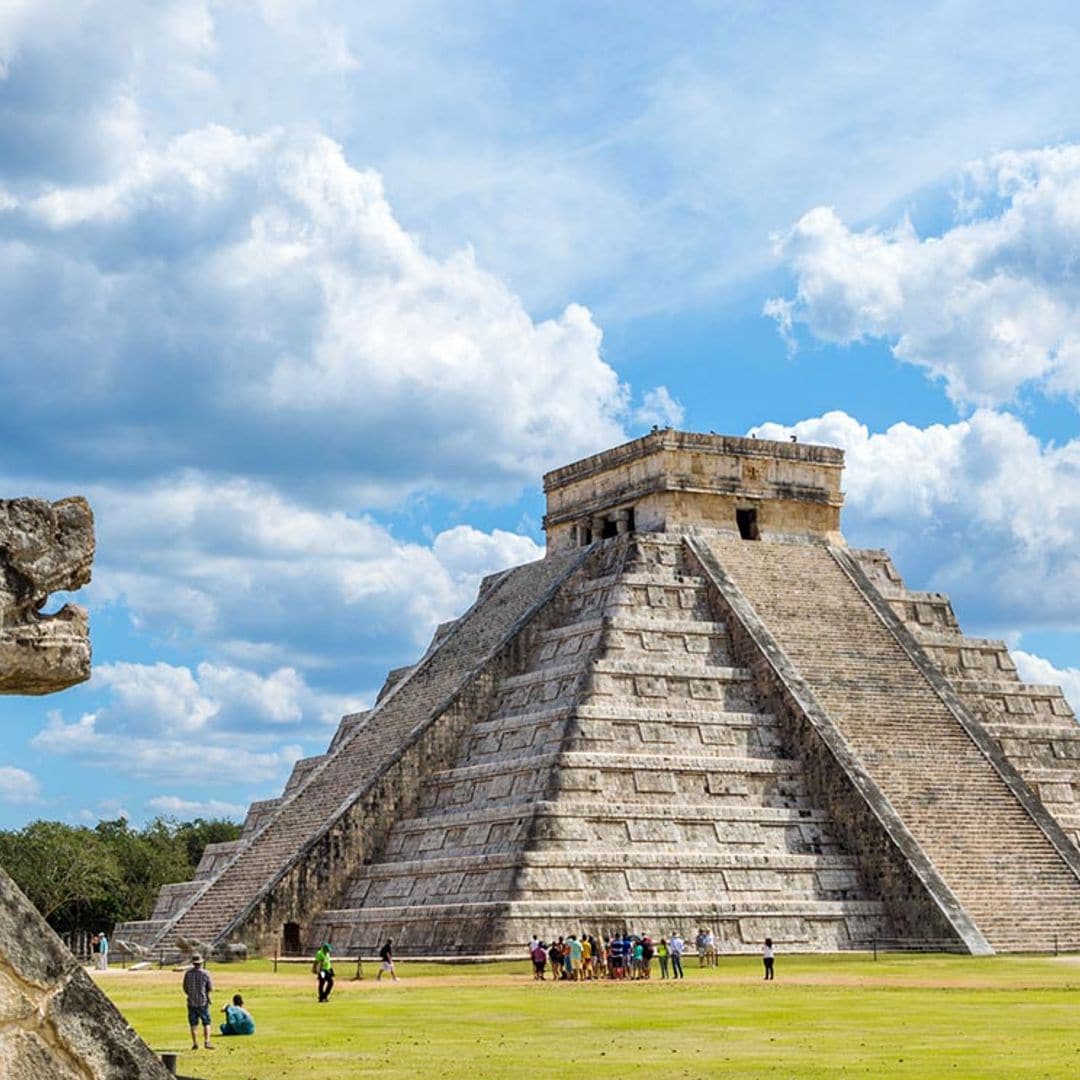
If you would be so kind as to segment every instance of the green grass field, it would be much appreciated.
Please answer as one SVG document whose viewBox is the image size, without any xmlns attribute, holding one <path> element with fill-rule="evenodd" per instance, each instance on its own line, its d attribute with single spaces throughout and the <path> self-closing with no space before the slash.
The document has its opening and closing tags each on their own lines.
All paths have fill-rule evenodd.
<svg viewBox="0 0 1080 1080">
<path fill-rule="evenodd" d="M 400 983 L 349 980 L 353 970 L 342 967 L 331 1003 L 316 1003 L 313 976 L 299 965 L 273 973 L 269 961 L 213 966 L 216 1011 L 237 991 L 243 994 L 259 1028 L 254 1038 L 217 1039 L 217 1050 L 182 1053 L 179 1072 L 209 1080 L 313 1080 L 325 1077 L 545 1078 L 569 1074 L 593 1077 L 648 1075 L 671 1077 L 895 1077 L 1080 1078 L 1080 958 L 887 957 L 847 956 L 779 957 L 776 982 L 764 984 L 755 958 L 722 958 L 718 968 L 701 972 L 691 959 L 684 983 L 535 984 L 526 963 L 474 966 L 399 964 Z M 95 977 L 142 1036 L 157 1050 L 186 1050 L 189 1045 L 180 972 L 116 972 Z"/>
</svg>

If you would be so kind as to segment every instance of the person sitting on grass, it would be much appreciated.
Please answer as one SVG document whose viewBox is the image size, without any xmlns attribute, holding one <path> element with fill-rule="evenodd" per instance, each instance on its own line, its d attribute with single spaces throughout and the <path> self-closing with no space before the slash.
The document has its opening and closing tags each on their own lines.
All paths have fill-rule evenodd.
<svg viewBox="0 0 1080 1080">
<path fill-rule="evenodd" d="M 243 997 L 239 994 L 235 994 L 231 1004 L 224 1006 L 222 1010 L 225 1014 L 226 1022 L 220 1025 L 220 1031 L 222 1036 L 230 1036 L 251 1035 L 255 1033 L 255 1026 L 252 1016 L 244 1007 Z"/>
</svg>

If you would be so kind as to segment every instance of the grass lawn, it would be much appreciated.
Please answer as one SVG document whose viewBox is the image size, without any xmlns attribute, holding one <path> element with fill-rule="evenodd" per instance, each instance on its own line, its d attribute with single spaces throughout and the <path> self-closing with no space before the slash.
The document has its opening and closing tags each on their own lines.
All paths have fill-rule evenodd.
<svg viewBox="0 0 1080 1080">
<path fill-rule="evenodd" d="M 326 1077 L 543 1078 L 572 1074 L 599 1078 L 649 1074 L 668 1077 L 895 1077 L 1080 1078 L 1080 957 L 973 959 L 969 957 L 780 956 L 775 983 L 763 983 L 756 958 L 722 958 L 716 969 L 700 971 L 692 959 L 683 983 L 537 984 L 525 963 L 469 967 L 401 963 L 399 984 L 349 980 L 353 970 L 342 966 L 331 1002 L 316 1004 L 313 977 L 305 966 L 288 966 L 273 974 L 269 960 L 210 967 L 215 983 L 214 1011 L 240 991 L 258 1024 L 254 1038 L 217 1038 L 218 1050 L 182 1053 L 179 1072 L 208 1080 L 314 1080 Z M 157 1050 L 185 1050 L 189 1045 L 180 972 L 113 972 L 94 976 L 141 1035 Z"/>
</svg>

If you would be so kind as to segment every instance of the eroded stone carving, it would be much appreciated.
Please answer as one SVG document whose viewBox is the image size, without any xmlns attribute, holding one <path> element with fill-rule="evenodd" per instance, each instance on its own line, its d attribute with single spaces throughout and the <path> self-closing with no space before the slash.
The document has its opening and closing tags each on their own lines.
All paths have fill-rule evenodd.
<svg viewBox="0 0 1080 1080">
<path fill-rule="evenodd" d="M 53 503 L 37 499 L 0 500 L 0 693 L 40 695 L 64 689 L 89 678 L 91 654 L 86 610 L 70 603 L 51 616 L 40 613 L 51 593 L 74 590 L 89 582 L 95 545 L 93 514 L 85 498 L 76 496 Z"/>
</svg>

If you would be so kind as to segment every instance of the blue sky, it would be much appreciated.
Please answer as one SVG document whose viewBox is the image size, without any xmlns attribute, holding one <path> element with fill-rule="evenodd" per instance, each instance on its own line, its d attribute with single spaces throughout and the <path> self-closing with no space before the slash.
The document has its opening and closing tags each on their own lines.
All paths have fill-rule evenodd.
<svg viewBox="0 0 1080 1080">
<path fill-rule="evenodd" d="M 87 494 L 97 512 L 99 547 L 93 583 L 78 596 L 91 610 L 96 669 L 91 683 L 45 700 L 4 698 L 5 752 L 0 759 L 0 827 L 43 817 L 241 815 L 249 800 L 277 794 L 295 757 L 323 750 L 340 715 L 370 702 L 387 669 L 415 659 L 437 623 L 463 610 L 483 573 L 539 555 L 540 473 L 659 424 L 830 442 L 848 451 L 846 533 L 853 544 L 888 547 L 912 587 L 948 590 L 967 632 L 1008 638 L 1029 680 L 1061 682 L 1080 706 L 1080 276 L 1079 18 L 1071 4 L 813 4 L 397 3 L 11 0 L 0 9 L 0 491 L 6 496 Z"/>
</svg>

